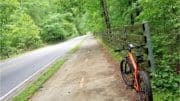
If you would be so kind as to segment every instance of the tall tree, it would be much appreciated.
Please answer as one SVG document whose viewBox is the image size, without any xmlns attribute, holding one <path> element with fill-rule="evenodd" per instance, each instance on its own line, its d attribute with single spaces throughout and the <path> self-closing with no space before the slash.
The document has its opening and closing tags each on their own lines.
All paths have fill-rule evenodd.
<svg viewBox="0 0 180 101">
<path fill-rule="evenodd" d="M 103 13 L 106 26 L 107 29 L 109 34 L 111 34 L 111 25 L 109 17 L 108 9 L 107 5 L 106 0 L 100 0 L 102 8 Z"/>
</svg>

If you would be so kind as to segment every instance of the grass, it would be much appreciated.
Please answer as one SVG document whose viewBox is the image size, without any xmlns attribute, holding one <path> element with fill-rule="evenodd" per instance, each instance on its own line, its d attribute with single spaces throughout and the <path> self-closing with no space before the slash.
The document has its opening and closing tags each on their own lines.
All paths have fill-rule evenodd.
<svg viewBox="0 0 180 101">
<path fill-rule="evenodd" d="M 113 51 L 115 50 L 111 48 L 104 43 L 100 38 L 96 37 L 96 38 L 98 42 L 99 43 L 108 50 L 108 51 L 112 57 L 115 61 L 119 61 L 123 58 L 122 57 L 119 53 Z"/>
<path fill-rule="evenodd" d="M 39 77 L 38 78 L 38 79 L 31 84 L 17 96 L 13 98 L 13 101 L 28 101 L 29 98 L 40 88 L 41 88 L 44 83 L 58 70 L 64 63 L 67 59 L 59 59 L 61 60 L 57 60 L 56 63 L 55 63 L 50 67 Z"/>
<path fill-rule="evenodd" d="M 55 73 L 56 73 L 57 69 L 58 71 L 62 65 L 67 61 L 66 57 L 65 57 L 61 59 L 60 59 L 55 62 L 49 67 L 48 68 L 45 72 L 41 75 L 33 82 L 27 87 L 19 94 L 12 99 L 12 101 L 28 101 L 36 91 L 38 91 L 47 80 Z M 72 54 L 76 52 L 80 47 L 82 45 L 83 41 L 81 41 L 81 42 L 69 51 L 68 50 L 67 54 Z"/>
</svg>

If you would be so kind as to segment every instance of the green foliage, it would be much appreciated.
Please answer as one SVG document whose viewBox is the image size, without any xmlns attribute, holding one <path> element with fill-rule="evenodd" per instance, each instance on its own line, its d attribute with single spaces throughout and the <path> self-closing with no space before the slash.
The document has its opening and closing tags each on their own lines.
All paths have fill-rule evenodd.
<svg viewBox="0 0 180 101">
<path fill-rule="evenodd" d="M 1 41 L 0 48 L 1 52 L 0 53 L 1 59 L 9 57 L 12 55 L 16 54 L 32 49 L 39 47 L 43 45 L 43 42 L 47 43 L 53 41 L 57 42 L 63 40 L 68 37 L 75 36 L 82 34 L 81 28 L 82 30 L 84 27 L 79 28 L 81 16 L 79 16 L 84 14 L 79 14 L 78 15 L 80 7 L 76 4 L 80 3 L 78 1 L 70 2 L 71 1 L 53 0 L 50 1 L 46 0 L 0 0 L 0 25 L 1 25 L 0 29 L 1 33 L 0 38 L 0 43 Z"/>
<path fill-rule="evenodd" d="M 69 0 L 0 0 L 0 16 L 1 34 L 0 39 L 1 43 L 0 48 L 1 52 L 0 53 L 1 59 L 6 58 L 12 55 L 20 53 L 24 51 L 39 47 L 45 43 L 61 41 L 69 37 L 74 36 L 81 35 L 89 31 L 95 31 L 102 30 L 104 27 L 103 23 L 103 18 L 101 14 L 101 9 L 100 2 L 92 0 L 87 1 L 81 0 L 73 0 L 75 1 Z"/>
<path fill-rule="evenodd" d="M 30 16 L 25 13 L 20 11 L 16 11 L 14 15 L 12 15 L 12 22 L 10 26 L 9 25 L 9 29 L 11 33 L 12 41 L 11 40 L 12 44 L 11 45 L 16 48 L 18 49 L 22 49 L 26 48 L 26 49 L 39 47 L 41 44 L 41 38 L 39 36 L 39 29 L 34 23 Z"/>
<path fill-rule="evenodd" d="M 153 95 L 154 97 L 154 101 L 179 101 L 180 99 L 178 94 L 174 94 L 171 92 L 162 92 L 156 91 L 156 93 L 155 91 Z"/>
<path fill-rule="evenodd" d="M 76 29 L 74 24 L 68 21 L 72 16 L 72 14 L 70 13 L 66 13 L 64 14 L 59 14 L 51 15 L 43 24 L 41 36 L 42 36 L 43 40 L 47 42 L 52 41 L 63 40 L 67 37 L 69 37 L 74 34 L 78 34 L 77 30 Z"/>
<path fill-rule="evenodd" d="M 64 36 L 65 31 L 60 27 L 58 23 L 54 23 L 51 25 L 45 25 L 44 27 L 41 35 L 44 41 L 48 42 L 51 41 L 64 40 L 65 38 L 65 34 Z"/>
<path fill-rule="evenodd" d="M 177 98 L 180 91 L 179 89 L 177 89 L 179 86 L 180 77 L 175 71 L 177 67 L 179 59 L 179 55 L 178 52 L 179 48 L 178 41 L 178 24 L 179 22 L 177 21 L 179 12 L 178 9 L 178 5 L 177 0 L 150 0 L 146 1 L 142 0 L 137 1 L 141 4 L 142 10 L 142 11 L 139 16 L 135 17 L 137 21 L 143 21 L 145 20 L 150 21 L 151 25 L 151 32 L 153 41 L 154 53 L 156 61 L 157 68 L 155 72 L 153 73 L 152 74 L 152 82 L 154 90 L 159 91 L 157 92 L 162 92 L 164 91 L 169 92 L 170 96 L 168 96 L 168 100 Z"/>
<path fill-rule="evenodd" d="M 129 10 L 129 8 L 127 0 L 111 0 L 113 1 L 109 0 L 105 0 L 107 1 L 108 8 L 109 10 L 109 14 L 112 26 L 115 27 L 123 25 L 129 24 L 130 20 L 129 17 L 129 13 L 130 15 L 128 8 Z"/>
<path fill-rule="evenodd" d="M 180 76 L 176 74 L 174 70 L 171 68 L 167 68 L 168 67 L 164 68 L 160 68 L 156 69 L 156 71 L 151 73 L 151 75 L 153 78 L 152 77 L 152 82 L 153 88 L 157 91 L 161 91 L 165 92 L 163 91 L 167 92 L 170 91 L 170 92 L 174 94 L 172 95 L 178 96 L 179 92 L 180 94 L 180 89 L 176 89 L 179 87 Z"/>
<path fill-rule="evenodd" d="M 80 35 L 89 31 L 95 32 L 104 30 L 105 26 L 101 5 L 99 0 L 33 0 L 0 0 L 0 35 L 0 43 L 1 41 L 0 50 L 1 50 L 0 55 L 3 58 L 16 53 L 34 48 L 40 47 L 44 42 L 59 41 L 63 40 L 68 37 L 76 35 Z M 179 20 L 180 9 L 179 11 L 180 3 L 178 0 L 107 0 L 107 6 L 109 11 L 111 26 L 115 27 L 132 24 L 138 23 L 142 23 L 144 21 L 149 21 L 150 25 L 153 45 L 154 50 L 155 62 L 157 67 L 156 71 L 151 74 L 153 87 L 155 91 L 162 92 L 164 91 L 169 92 L 169 99 L 173 98 L 173 93 L 180 93 L 177 89 L 179 82 L 179 77 L 176 72 L 179 67 L 179 59 L 180 55 L 178 54 L 180 49 L 179 44 L 179 29 L 180 25 Z"/>
<path fill-rule="evenodd" d="M 142 23 L 144 21 L 149 21 L 150 25 L 150 30 L 152 38 L 153 50 L 154 53 L 156 66 L 157 66 L 155 71 L 151 74 L 152 78 L 152 84 L 155 92 L 158 92 L 158 94 L 161 94 L 161 92 L 168 92 L 161 96 L 168 96 L 166 100 L 176 100 L 174 99 L 179 97 L 176 95 L 180 93 L 178 88 L 180 82 L 180 78 L 177 72 L 179 72 L 179 50 L 180 48 L 178 42 L 179 44 L 179 30 L 180 24 L 178 18 L 179 20 L 180 9 L 179 11 L 180 3 L 180 2 L 176 0 L 106 0 L 107 2 L 111 24 L 114 27 L 138 23 Z"/>
<path fill-rule="evenodd" d="M 1 22 L 2 27 L 1 28 L 1 35 L 0 39 L 1 43 L 0 49 L 1 48 L 0 56 L 5 57 L 3 56 L 8 56 L 19 52 L 20 51 L 36 48 L 42 45 L 42 43 L 41 39 L 39 35 L 39 29 L 29 15 L 28 15 L 19 8 L 20 5 L 19 4 L 16 0 L 12 0 L 15 2 L 13 2 L 6 0 L 3 2 L 1 2 L 1 13 L 0 18 L 2 19 Z"/>
</svg>

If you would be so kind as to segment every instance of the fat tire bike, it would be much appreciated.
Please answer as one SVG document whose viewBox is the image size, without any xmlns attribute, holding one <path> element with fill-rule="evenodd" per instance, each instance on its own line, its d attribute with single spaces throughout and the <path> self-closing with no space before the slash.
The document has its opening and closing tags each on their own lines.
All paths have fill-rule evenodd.
<svg viewBox="0 0 180 101">
<path fill-rule="evenodd" d="M 120 70 L 122 78 L 124 82 L 127 86 L 129 86 L 135 90 L 137 94 L 137 101 L 153 101 L 152 89 L 151 86 L 149 78 L 146 72 L 139 69 L 139 64 L 143 62 L 143 55 L 134 55 L 136 54 L 132 52 L 132 49 L 139 48 L 141 48 L 145 46 L 146 45 L 142 45 L 136 46 L 132 44 L 128 44 L 128 47 L 126 48 L 120 49 L 116 49 L 115 52 L 122 52 L 120 51 L 126 50 L 128 52 L 126 57 L 124 57 L 120 63 Z"/>
</svg>

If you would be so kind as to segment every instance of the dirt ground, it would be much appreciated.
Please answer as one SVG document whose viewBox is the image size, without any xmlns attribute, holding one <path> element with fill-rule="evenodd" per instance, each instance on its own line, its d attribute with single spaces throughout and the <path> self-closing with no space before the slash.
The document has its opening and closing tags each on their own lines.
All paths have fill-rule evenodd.
<svg viewBox="0 0 180 101">
<path fill-rule="evenodd" d="M 88 37 L 83 43 L 81 47 L 76 53 L 72 55 L 66 63 L 54 74 L 43 86 L 39 91 L 34 94 L 30 100 L 31 101 L 133 101 L 133 99 L 132 95 L 134 94 L 133 90 L 130 89 L 125 86 L 119 75 L 118 64 L 114 62 L 108 54 L 106 50 L 101 47 L 97 42 L 93 36 Z"/>
</svg>

